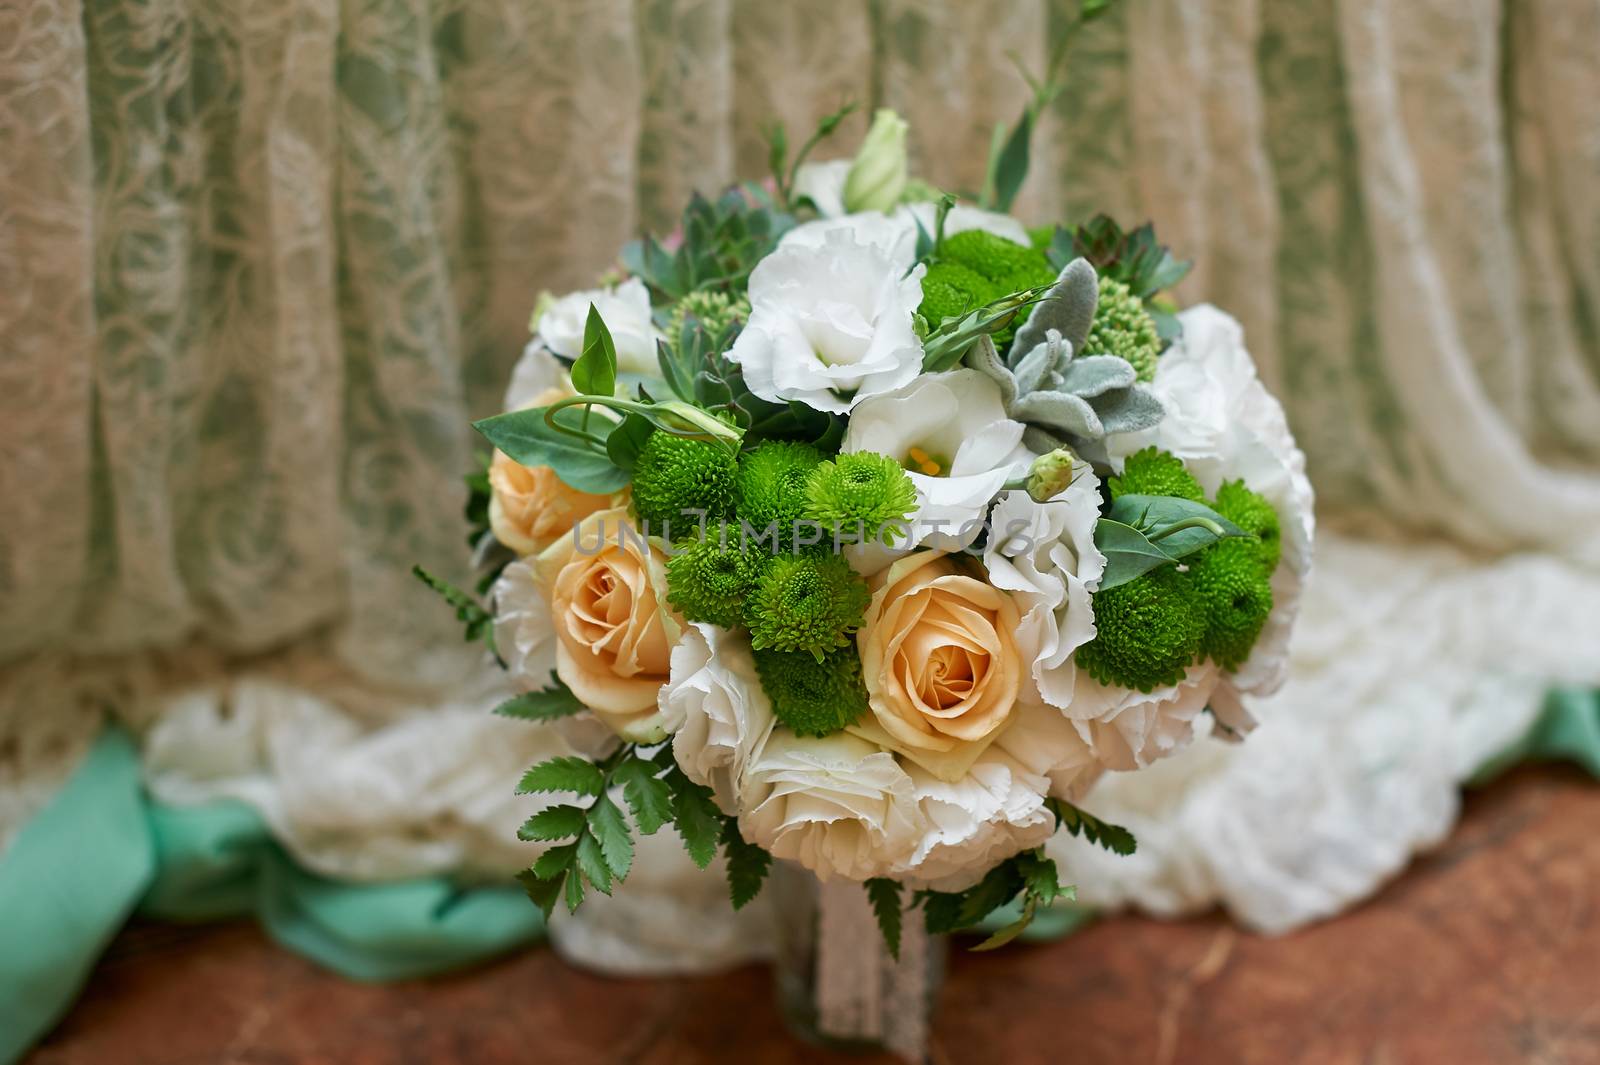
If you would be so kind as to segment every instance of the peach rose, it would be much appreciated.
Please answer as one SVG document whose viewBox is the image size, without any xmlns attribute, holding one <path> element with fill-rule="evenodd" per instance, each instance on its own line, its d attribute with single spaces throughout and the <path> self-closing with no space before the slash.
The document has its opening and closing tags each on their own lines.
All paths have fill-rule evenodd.
<svg viewBox="0 0 1600 1065">
<path fill-rule="evenodd" d="M 884 732 L 910 752 L 974 752 L 993 739 L 1010 717 L 1021 683 L 1022 666 L 1013 636 L 1019 624 L 1019 612 L 1008 596 L 978 577 L 967 575 L 949 555 L 925 550 L 902 558 L 871 580 L 873 595 L 857 638 L 872 712 Z"/>
<path fill-rule="evenodd" d="M 493 455 L 488 475 L 492 493 L 489 508 L 490 525 L 497 540 L 521 556 L 536 554 L 569 533 L 574 524 L 600 510 L 615 504 L 612 497 L 585 493 L 568 486 L 547 466 L 523 466 L 498 450 Z M 553 387 L 536 396 L 531 406 L 544 406 L 573 394 L 568 389 Z"/>
<path fill-rule="evenodd" d="M 665 604 L 665 558 L 661 551 L 642 538 L 630 523 L 625 506 L 593 513 L 539 554 L 536 563 L 539 580 L 547 591 L 556 638 L 556 673 L 575 695 L 618 734 L 633 742 L 657 742 L 665 737 L 657 704 L 658 691 L 669 677 L 671 651 L 682 633 L 682 622 Z"/>
</svg>

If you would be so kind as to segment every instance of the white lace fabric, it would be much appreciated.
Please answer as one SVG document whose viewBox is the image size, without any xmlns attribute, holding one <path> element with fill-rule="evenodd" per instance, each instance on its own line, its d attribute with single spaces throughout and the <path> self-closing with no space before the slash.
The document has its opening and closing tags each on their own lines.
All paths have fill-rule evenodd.
<svg viewBox="0 0 1600 1065">
<path fill-rule="evenodd" d="M 793 141 L 844 97 L 897 107 L 912 124 L 913 169 L 947 188 L 978 187 L 992 124 L 1013 121 L 1027 94 L 1006 55 L 1037 68 L 1077 4 L 902 0 L 844 8 L 821 0 L 382 1 L 361 7 L 269 0 L 248 5 L 22 0 L 0 15 L 0 844 L 56 791 L 110 710 L 145 736 L 150 787 L 168 802 L 236 796 L 260 808 L 288 849 L 313 869 L 361 879 L 515 867 L 528 856 L 513 834 L 534 803 L 510 795 L 516 773 L 554 741 L 481 713 L 494 699 L 447 611 L 407 573 L 414 561 L 464 578 L 459 478 L 473 460 L 468 418 L 493 412 L 538 290 L 587 287 L 641 225 L 663 233 L 688 193 L 763 172 L 762 121 L 785 118 Z M 1130 0 L 1068 49 L 1069 87 L 1042 118 L 1021 217 L 1154 219 L 1162 239 L 1197 265 L 1178 295 L 1232 312 L 1305 450 L 1327 521 L 1369 506 L 1404 535 L 1374 542 L 1370 522 L 1324 537 L 1288 689 L 1261 707 L 1264 728 L 1240 748 L 1205 743 L 1166 766 L 1103 784 L 1090 806 L 1139 830 L 1141 854 L 1126 861 L 1058 843 L 1085 898 L 1173 914 L 1221 900 L 1245 923 L 1271 930 L 1337 912 L 1449 829 L 1462 774 L 1526 723 L 1551 680 L 1596 681 L 1600 566 L 1600 345 L 1583 310 L 1600 306 L 1599 8 L 1587 0 L 1330 0 L 1326 3 Z M 617 965 L 683 965 L 737 955 L 751 938 L 663 916 L 717 911 L 667 847 L 557 938 Z M 858 115 L 840 132 L 840 152 L 865 128 Z"/>
</svg>

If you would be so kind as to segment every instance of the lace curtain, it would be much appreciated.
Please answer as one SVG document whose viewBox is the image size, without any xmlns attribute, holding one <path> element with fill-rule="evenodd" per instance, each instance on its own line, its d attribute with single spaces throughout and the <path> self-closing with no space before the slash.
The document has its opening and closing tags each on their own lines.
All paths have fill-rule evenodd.
<svg viewBox="0 0 1600 1065">
<path fill-rule="evenodd" d="M 0 16 L 0 778 L 0 844 L 52 792 L 108 709 L 144 733 L 152 786 L 174 801 L 235 794 L 257 805 L 303 862 L 338 875 L 385 876 L 516 862 L 511 775 L 541 742 L 479 713 L 495 694 L 446 612 L 407 573 L 413 561 L 459 576 L 466 567 L 457 505 L 473 448 L 465 420 L 492 411 L 538 292 L 587 285 L 639 227 L 667 228 L 686 195 L 764 170 L 758 126 L 776 116 L 801 133 L 843 99 L 897 107 L 912 123 L 915 170 L 951 189 L 978 186 L 991 127 L 1016 115 L 1027 92 L 1008 56 L 1037 71 L 1075 4 L 800 0 L 259 0 L 14 0 Z M 1553 676 L 1600 681 L 1600 597 L 1600 87 L 1600 9 L 1587 0 L 1127 0 L 1073 43 L 1068 86 L 1041 126 L 1020 214 L 1042 220 L 1102 209 L 1127 222 L 1153 217 L 1165 240 L 1198 263 L 1179 295 L 1234 312 L 1308 453 L 1327 519 L 1433 542 L 1425 551 L 1330 539 L 1299 662 L 1302 678 L 1273 711 L 1283 737 L 1374 722 L 1350 747 L 1369 760 L 1418 738 L 1388 727 L 1426 701 L 1440 729 L 1472 710 L 1492 737 L 1514 729 Z M 1433 811 L 1364 876 L 1367 884 L 1449 823 L 1460 754 L 1428 777 L 1429 795 L 1384 800 Z M 1105 801 L 1154 810 L 1199 792 L 1188 783 L 1142 793 L 1120 780 Z M 1128 890 L 1155 907 L 1200 903 L 1229 886 L 1192 875 L 1173 896 Z M 1183 865 L 1153 844 L 1151 884 Z M 1429 681 L 1389 700 L 1402 669 Z M 848 152 L 864 126 L 858 116 L 831 147 Z M 1535 652 L 1499 669 L 1498 647 Z M 1335 767 L 1333 791 L 1364 778 Z M 1357 658 L 1361 680 L 1327 671 Z"/>
</svg>

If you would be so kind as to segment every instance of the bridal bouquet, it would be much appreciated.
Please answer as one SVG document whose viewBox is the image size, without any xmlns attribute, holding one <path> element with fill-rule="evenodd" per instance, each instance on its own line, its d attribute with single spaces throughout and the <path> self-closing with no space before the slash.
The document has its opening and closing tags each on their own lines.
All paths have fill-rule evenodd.
<svg viewBox="0 0 1600 1065">
<path fill-rule="evenodd" d="M 973 926 L 1007 903 L 1023 912 L 994 942 L 1014 936 L 1036 909 L 1072 892 L 1041 845 L 1060 828 L 1127 854 L 1134 839 L 1078 805 L 1104 771 L 1137 771 L 1186 747 L 1205 713 L 1213 735 L 1237 739 L 1253 725 L 1241 696 L 1275 689 L 1310 555 L 1311 493 L 1281 409 L 1258 380 L 1236 322 L 1207 305 L 1179 312 L 1163 294 L 1186 272 L 1145 226 L 1127 233 L 1107 219 L 1029 229 L 1005 213 L 1026 172 L 1028 115 L 1010 138 L 997 138 L 984 193 L 963 201 L 907 176 L 904 122 L 881 110 L 853 160 L 806 161 L 844 115 L 831 115 L 792 159 L 781 129 L 770 132 L 772 178 L 689 204 L 677 233 L 632 244 L 600 288 L 541 300 L 502 414 L 475 424 L 496 450 L 473 484 L 487 606 L 429 576 L 524 690 L 498 712 L 562 727 L 575 751 L 530 768 L 520 790 L 576 796 L 538 811 L 520 835 L 547 844 L 520 880 L 546 913 L 625 879 L 635 838 L 672 824 L 699 866 L 722 854 L 736 907 L 758 893 L 774 855 L 827 877 L 862 882 L 892 951 L 912 909 L 933 933 Z"/>
</svg>

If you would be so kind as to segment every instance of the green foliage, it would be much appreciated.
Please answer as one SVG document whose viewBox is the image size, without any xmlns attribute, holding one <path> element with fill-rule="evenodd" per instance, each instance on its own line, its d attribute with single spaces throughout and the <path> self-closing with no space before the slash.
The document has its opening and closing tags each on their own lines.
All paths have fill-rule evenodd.
<svg viewBox="0 0 1600 1065">
<path fill-rule="evenodd" d="M 1059 268 L 1080 255 L 1089 260 L 1103 279 L 1112 279 L 1124 283 L 1135 297 L 1145 300 L 1180 281 L 1191 269 L 1192 263 L 1175 259 L 1168 248 L 1158 243 L 1152 225 L 1148 223 L 1125 233 L 1116 222 L 1103 213 L 1077 226 L 1060 228 L 1052 242 L 1049 254 L 1052 262 Z"/>
<path fill-rule="evenodd" d="M 546 406 L 510 412 L 474 422 L 474 426 L 484 437 L 514 460 L 526 466 L 549 466 L 562 481 L 577 490 L 599 495 L 614 493 L 628 484 L 628 475 L 607 453 L 604 439 L 596 437 L 585 427 L 586 412 L 570 407 L 553 411 Z"/>
<path fill-rule="evenodd" d="M 611 396 L 616 390 L 617 360 L 613 338 L 595 306 L 591 302 L 586 320 L 585 331 L 580 355 L 571 368 L 570 375 L 575 390 L 582 394 Z"/>
<path fill-rule="evenodd" d="M 962 892 L 920 891 L 913 904 L 923 907 L 925 927 L 930 934 L 954 932 L 974 927 L 995 911 L 1011 903 L 1020 895 L 1023 899 L 1023 914 L 1020 920 L 997 933 L 974 949 L 981 950 L 993 949 L 1015 938 L 1031 921 L 1038 906 L 1074 897 L 1074 888 L 1060 886 L 1054 861 L 1045 856 L 1041 847 L 1015 855 L 993 868 L 976 884 Z"/>
<path fill-rule="evenodd" d="M 1072 804 L 1057 798 L 1046 798 L 1046 804 L 1055 815 L 1058 827 L 1121 856 L 1130 856 L 1136 852 L 1137 844 L 1133 834 L 1126 828 L 1098 819 Z"/>
<path fill-rule="evenodd" d="M 805 498 L 804 516 L 841 535 L 850 534 L 865 542 L 875 542 L 886 525 L 903 525 L 916 506 L 916 489 L 908 475 L 892 457 L 872 452 L 841 453 L 835 459 L 819 463 L 810 472 L 804 488 Z"/>
<path fill-rule="evenodd" d="M 714 857 L 724 829 L 724 818 L 715 804 L 710 789 L 692 782 L 674 763 L 664 778 L 671 792 L 674 823 L 690 857 L 699 868 L 705 869 Z"/>
<path fill-rule="evenodd" d="M 901 897 L 901 885 L 896 881 L 885 878 L 873 878 L 865 881 L 864 886 L 886 945 L 891 956 L 898 960 L 902 934 L 903 911 Z"/>
<path fill-rule="evenodd" d="M 1275 570 L 1281 555 L 1281 530 L 1278 515 L 1266 498 L 1248 488 L 1242 480 L 1225 482 L 1219 489 L 1213 507 L 1217 513 L 1230 520 L 1246 532 L 1256 537 L 1260 550 L 1260 558 L 1267 576 Z"/>
<path fill-rule="evenodd" d="M 797 735 L 825 736 L 843 729 L 858 720 L 867 711 L 868 701 L 858 650 L 852 641 L 829 652 L 820 661 L 808 651 L 757 650 L 754 654 L 755 664 L 763 689 L 771 701 L 773 714 Z"/>
<path fill-rule="evenodd" d="M 652 835 L 672 819 L 671 791 L 667 783 L 658 776 L 659 768 L 653 763 L 635 757 L 624 761 L 613 771 L 613 779 L 622 786 L 625 801 L 640 832 L 645 835 Z"/>
<path fill-rule="evenodd" d="M 632 508 L 651 535 L 666 535 L 675 528 L 681 536 L 698 527 L 700 515 L 716 520 L 732 514 L 735 491 L 736 460 L 733 452 L 718 442 L 682 437 L 658 430 L 644 444 L 633 472 Z"/>
<path fill-rule="evenodd" d="M 1098 304 L 1091 329 L 1083 348 L 1082 355 L 1111 355 L 1122 359 L 1134 367 L 1138 380 L 1148 382 L 1154 378 L 1157 359 L 1163 345 L 1154 321 L 1138 298 L 1133 296 L 1127 285 L 1113 278 L 1101 278 Z"/>
<path fill-rule="evenodd" d="M 552 670 L 550 687 L 539 691 L 524 692 L 497 705 L 492 712 L 498 715 L 523 720 L 539 722 L 555 720 L 582 712 L 586 708 Z"/>
<path fill-rule="evenodd" d="M 762 131 L 768 145 L 768 163 L 779 203 L 787 208 L 792 207 L 791 200 L 793 185 L 798 170 L 815 146 L 833 134 L 846 117 L 857 109 L 857 103 L 849 102 L 837 110 L 823 117 L 791 161 L 788 157 L 787 131 L 781 122 L 775 121 Z"/>
<path fill-rule="evenodd" d="M 526 794 L 542 792 L 571 792 L 584 796 L 599 795 L 605 784 L 604 774 L 595 764 L 584 758 L 576 756 L 558 756 L 537 764 L 526 772 L 518 785 L 517 794 Z"/>
<path fill-rule="evenodd" d="M 470 594 L 436 576 L 420 565 L 413 565 L 413 575 L 441 596 L 454 609 L 457 619 L 464 625 L 464 639 L 469 642 L 482 639 L 492 653 L 496 653 L 494 641 L 493 615 L 479 604 Z"/>
<path fill-rule="evenodd" d="M 1103 587 L 1093 594 L 1092 603 L 1097 633 L 1095 639 L 1078 648 L 1076 662 L 1101 684 L 1116 685 L 1144 692 L 1180 682 L 1199 652 L 1206 622 L 1205 609 L 1188 575 L 1171 566 L 1161 566 L 1109 589 Z"/>
<path fill-rule="evenodd" d="M 1248 534 L 1202 503 L 1179 497 L 1129 494 L 1117 496 L 1105 516 L 1096 523 L 1095 544 L 1107 560 L 1099 585 L 1100 592 L 1113 589 L 1149 571 L 1184 558 L 1224 538 L 1248 538 Z"/>
<path fill-rule="evenodd" d="M 736 911 L 753 900 L 759 892 L 771 867 L 772 856 L 760 846 L 746 842 L 741 835 L 735 818 L 727 817 L 723 821 L 722 838 L 727 879 L 729 886 L 731 903 Z"/>
<path fill-rule="evenodd" d="M 1205 497 L 1200 484 L 1177 457 L 1152 445 L 1129 455 L 1125 461 L 1122 474 L 1109 478 L 1107 485 L 1112 501 L 1126 495 L 1167 496 L 1199 501 Z"/>
<path fill-rule="evenodd" d="M 736 515 L 758 533 L 776 524 L 781 537 L 792 530 L 795 522 L 804 516 L 808 476 L 823 459 L 817 448 L 809 444 L 774 440 L 761 443 L 741 456 L 736 479 Z"/>
<path fill-rule="evenodd" d="M 1227 539 L 1219 542 L 1198 553 L 1188 565 L 1190 576 L 1202 602 L 1206 621 L 1200 652 L 1228 671 L 1237 670 L 1247 659 L 1264 626 L 1273 605 L 1269 576 L 1271 568 L 1265 563 L 1262 544 L 1249 539 Z"/>
<path fill-rule="evenodd" d="M 731 628 L 741 624 L 745 600 L 768 559 L 756 548 L 747 544 L 738 525 L 718 522 L 676 544 L 677 551 L 667 560 L 668 600 L 686 619 Z"/>
<path fill-rule="evenodd" d="M 625 246 L 621 257 L 629 272 L 641 278 L 652 291 L 652 304 L 669 304 L 700 288 L 736 293 L 744 290 L 753 267 L 776 246 L 779 237 L 793 225 L 793 217 L 757 189 L 731 189 L 713 202 L 695 193 L 679 222 L 683 241 L 675 252 L 669 252 L 650 236 Z"/>
<path fill-rule="evenodd" d="M 847 645 L 848 635 L 860 627 L 870 595 L 865 582 L 841 555 L 820 553 L 796 556 L 785 555 L 772 558 L 751 593 L 744 617 L 750 631 L 753 649 L 809 652 L 820 663 L 829 650 Z"/>
</svg>

